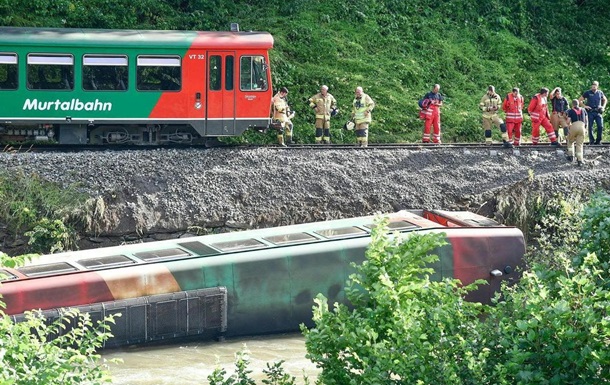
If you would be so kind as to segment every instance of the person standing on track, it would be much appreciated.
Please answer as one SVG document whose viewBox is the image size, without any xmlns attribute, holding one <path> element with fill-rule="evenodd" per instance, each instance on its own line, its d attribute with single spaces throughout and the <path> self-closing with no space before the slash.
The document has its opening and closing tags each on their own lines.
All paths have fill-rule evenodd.
<svg viewBox="0 0 610 385">
<path fill-rule="evenodd" d="M 367 147 L 368 145 L 368 132 L 369 126 L 372 121 L 371 113 L 375 106 L 373 99 L 368 95 L 364 93 L 362 87 L 358 86 L 355 90 L 355 97 L 353 101 L 353 105 L 351 117 L 355 124 L 355 132 L 358 146 Z"/>
<path fill-rule="evenodd" d="M 322 85 L 320 88 L 320 92 L 308 99 L 310 107 L 314 109 L 315 113 L 315 144 L 326 143 L 324 144 L 330 143 L 330 118 L 336 115 L 338 111 L 337 108 L 337 103 L 332 94 L 328 93 L 328 86 Z"/>
<path fill-rule="evenodd" d="M 567 110 L 569 109 L 569 103 L 567 99 L 562 95 L 562 91 L 560 87 L 555 87 L 552 91 L 549 97 L 553 109 L 550 121 L 552 125 L 559 142 L 563 142 L 568 132 Z"/>
<path fill-rule="evenodd" d="M 532 122 L 532 145 L 538 145 L 540 138 L 540 126 L 543 126 L 552 145 L 555 146 L 560 146 L 552 126 L 549 119 L 549 114 L 547 102 L 547 97 L 549 92 L 548 88 L 542 87 L 540 92 L 534 95 L 529 104 L 528 109 Z"/>
<path fill-rule="evenodd" d="M 514 87 L 509 95 L 508 93 L 502 105 L 502 108 L 506 116 L 506 128 L 508 140 L 513 142 L 513 146 L 519 146 L 521 139 L 521 133 L 523 117 L 522 111 L 524 104 L 524 100 L 517 87 Z"/>
<path fill-rule="evenodd" d="M 585 91 L 579 99 L 582 103 L 586 98 L 586 105 L 583 106 L 587 110 L 590 119 L 588 129 L 589 143 L 590 145 L 597 144 L 601 144 L 603 132 L 603 113 L 607 103 L 607 99 L 604 94 L 599 88 L 599 81 L 593 81 L 590 90 Z M 597 130 L 595 138 L 593 135 L 593 123 L 595 123 Z"/>
<path fill-rule="evenodd" d="M 295 115 L 290 110 L 287 101 L 288 88 L 282 87 L 274 97 L 272 100 L 273 120 L 279 123 L 277 137 L 279 145 L 285 147 L 286 143 L 291 144 L 292 142 L 292 135 L 293 125 L 290 119 Z M 286 138 L 284 141 L 284 135 L 285 134 Z"/>
<path fill-rule="evenodd" d="M 580 102 L 577 98 L 572 101 L 572 108 L 568 110 L 566 115 L 569 123 L 569 129 L 567 137 L 567 143 L 568 151 L 567 160 L 572 163 L 575 155 L 578 166 L 582 166 L 584 161 L 583 156 L 583 146 L 585 135 L 585 130 L 588 124 L 588 115 L 585 109 L 578 106 Z"/>
<path fill-rule="evenodd" d="M 491 130 L 493 125 L 497 126 L 501 131 L 504 147 L 509 148 L 513 146 L 509 141 L 506 124 L 504 122 L 500 117 L 498 113 L 502 105 L 502 99 L 495 91 L 495 87 L 491 84 L 487 90 L 486 94 L 480 99 L 479 107 L 482 112 L 484 135 L 486 144 L 491 145 L 492 143 L 492 132 Z"/>
<path fill-rule="evenodd" d="M 429 100 L 426 109 L 422 110 L 422 115 L 424 118 L 424 130 L 422 140 L 423 143 L 430 143 L 431 130 L 432 126 L 434 128 L 432 141 L 436 144 L 441 144 L 441 133 L 440 108 L 443 103 L 443 97 L 440 93 L 440 84 L 435 84 L 432 90 L 424 95 L 424 100 Z"/>
</svg>

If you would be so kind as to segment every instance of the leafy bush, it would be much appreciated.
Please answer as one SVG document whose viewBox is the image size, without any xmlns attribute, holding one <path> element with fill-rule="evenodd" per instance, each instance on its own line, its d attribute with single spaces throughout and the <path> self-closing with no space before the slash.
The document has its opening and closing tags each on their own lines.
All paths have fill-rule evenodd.
<svg viewBox="0 0 610 385">
<path fill-rule="evenodd" d="M 601 264 L 601 268 L 607 272 L 610 272 L 610 194 L 603 192 L 599 192 L 592 197 L 590 203 L 583 213 L 583 222 L 581 240 L 581 244 L 584 252 L 595 253 Z M 578 258 L 575 263 L 579 263 L 581 258 Z"/>
</svg>

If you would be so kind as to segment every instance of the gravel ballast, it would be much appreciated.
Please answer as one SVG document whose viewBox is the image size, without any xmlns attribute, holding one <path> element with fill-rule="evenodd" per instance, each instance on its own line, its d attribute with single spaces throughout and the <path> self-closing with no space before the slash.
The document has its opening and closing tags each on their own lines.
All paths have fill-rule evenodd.
<svg viewBox="0 0 610 385">
<path fill-rule="evenodd" d="M 365 215 L 408 208 L 479 210 L 498 194 L 511 194 L 514 185 L 535 179 L 528 187 L 535 193 L 570 195 L 577 191 L 588 194 L 600 189 L 609 190 L 609 149 L 587 147 L 585 167 L 577 167 L 575 163 L 568 163 L 563 152 L 523 148 L 516 154 L 511 150 L 480 148 L 350 149 L 268 148 L 165 149 L 66 153 L 1 153 L 0 166 L 9 172 L 34 173 L 63 187 L 74 186 L 97 200 L 96 224 L 84 238 L 115 237 L 147 238 L 154 234 L 186 232 L 194 226 L 202 228 L 254 228 Z"/>
</svg>

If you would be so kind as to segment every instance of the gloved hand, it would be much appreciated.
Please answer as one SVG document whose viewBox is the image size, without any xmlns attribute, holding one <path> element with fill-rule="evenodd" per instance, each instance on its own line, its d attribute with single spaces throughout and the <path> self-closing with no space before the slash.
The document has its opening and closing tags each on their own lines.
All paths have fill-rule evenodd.
<svg viewBox="0 0 610 385">
<path fill-rule="evenodd" d="M 336 116 L 338 114 L 339 110 L 337 108 L 333 108 L 335 109 L 332 109 L 330 116 L 331 114 L 331 118 L 332 117 Z"/>
</svg>

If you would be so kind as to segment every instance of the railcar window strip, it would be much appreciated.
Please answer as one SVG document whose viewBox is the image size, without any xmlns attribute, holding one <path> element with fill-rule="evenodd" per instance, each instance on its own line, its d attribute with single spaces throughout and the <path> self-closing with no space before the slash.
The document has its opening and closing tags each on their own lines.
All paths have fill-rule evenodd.
<svg viewBox="0 0 610 385">
<path fill-rule="evenodd" d="M 17 64 L 18 62 L 17 55 L 15 54 L 11 54 L 4 53 L 0 54 L 0 64 Z"/>
<path fill-rule="evenodd" d="M 71 55 L 53 55 L 33 54 L 29 54 L 27 58 L 27 64 L 36 65 L 74 65 L 74 57 Z"/>
<path fill-rule="evenodd" d="M 329 239 L 352 238 L 363 236 L 369 234 L 368 232 L 358 227 L 352 226 L 348 227 L 327 229 L 315 231 L 315 233 L 325 238 Z"/>
<path fill-rule="evenodd" d="M 269 242 L 275 245 L 289 245 L 307 243 L 317 241 L 318 239 L 312 235 L 305 233 L 294 233 L 290 234 L 286 234 L 274 236 L 266 237 L 262 239 Z"/>
<path fill-rule="evenodd" d="M 138 56 L 137 61 L 137 66 L 164 66 L 177 67 L 181 66 L 181 62 L 180 57 L 175 56 L 173 57 L 148 56 L 147 56 Z"/>
<path fill-rule="evenodd" d="M 83 65 L 100 66 L 128 66 L 128 60 L 126 56 L 118 56 L 120 55 L 115 56 L 107 55 L 109 56 L 89 55 L 84 55 L 83 60 Z"/>
<path fill-rule="evenodd" d="M 113 255 L 111 256 L 107 256 L 90 258 L 79 260 L 78 259 L 77 263 L 88 269 L 95 269 L 112 267 L 129 265 L 131 264 L 135 264 L 136 262 L 124 255 Z"/>
<path fill-rule="evenodd" d="M 36 277 L 40 276 L 49 275 L 60 274 L 68 272 L 77 271 L 77 268 L 65 262 L 59 262 L 55 263 L 36 265 L 21 267 L 16 270 L 29 277 Z"/>
<path fill-rule="evenodd" d="M 134 256 L 144 261 L 147 261 L 161 259 L 173 259 L 189 257 L 193 254 L 179 248 L 171 248 L 169 249 L 163 249 L 143 252 L 135 253 Z"/>
<path fill-rule="evenodd" d="M 16 279 L 18 277 L 13 274 L 5 270 L 0 270 L 0 282 L 5 281 Z"/>
<path fill-rule="evenodd" d="M 265 244 L 255 239 L 242 239 L 238 240 L 230 241 L 214 243 L 209 245 L 223 252 L 240 251 L 244 250 L 248 250 L 259 249 L 267 247 Z"/>
</svg>

